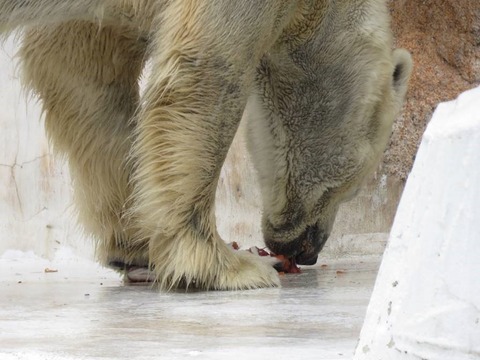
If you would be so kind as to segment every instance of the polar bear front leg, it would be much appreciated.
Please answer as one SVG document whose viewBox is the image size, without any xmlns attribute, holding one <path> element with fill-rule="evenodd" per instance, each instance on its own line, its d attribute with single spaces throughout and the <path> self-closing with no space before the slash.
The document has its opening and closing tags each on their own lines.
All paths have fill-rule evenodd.
<svg viewBox="0 0 480 360">
<path fill-rule="evenodd" d="M 136 137 L 133 149 L 136 164 L 134 198 L 136 202 L 135 212 L 146 237 L 150 239 L 149 250 L 150 261 L 160 287 L 193 286 L 208 289 L 243 289 L 279 285 L 278 275 L 272 267 L 257 257 L 231 251 L 217 233 L 214 212 L 214 198 L 220 170 L 239 123 L 254 76 L 256 66 L 261 56 L 275 40 L 281 29 L 275 27 L 281 24 L 278 13 L 285 13 L 276 2 L 241 2 L 234 0 L 220 2 L 172 1 L 158 23 L 160 30 L 154 43 L 151 75 L 138 117 Z"/>
</svg>

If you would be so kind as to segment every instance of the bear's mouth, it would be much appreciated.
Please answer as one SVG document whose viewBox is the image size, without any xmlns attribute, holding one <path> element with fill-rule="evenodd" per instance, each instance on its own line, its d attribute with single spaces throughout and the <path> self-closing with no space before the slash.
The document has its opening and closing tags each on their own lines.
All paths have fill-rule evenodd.
<svg viewBox="0 0 480 360">
<path fill-rule="evenodd" d="M 288 242 L 282 242 L 266 239 L 265 242 L 267 246 L 273 253 L 284 256 L 290 259 L 294 259 L 297 264 L 302 265 L 313 265 L 317 262 L 319 251 L 320 253 L 328 238 L 328 234 L 324 233 L 316 224 L 311 226 L 307 226 L 303 233 L 293 240 Z"/>
</svg>

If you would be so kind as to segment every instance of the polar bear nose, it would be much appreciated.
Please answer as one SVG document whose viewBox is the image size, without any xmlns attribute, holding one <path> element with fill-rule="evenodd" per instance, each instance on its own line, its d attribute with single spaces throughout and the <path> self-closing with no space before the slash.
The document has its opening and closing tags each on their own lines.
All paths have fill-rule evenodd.
<svg viewBox="0 0 480 360">
<path fill-rule="evenodd" d="M 318 254 L 322 249 L 329 235 L 321 231 L 317 224 L 312 226 L 308 226 L 306 230 L 302 235 L 304 237 L 300 241 L 301 247 L 301 251 L 295 257 L 296 263 L 300 265 L 313 265 L 317 262 Z"/>
<path fill-rule="evenodd" d="M 312 257 L 305 256 L 304 253 L 303 253 L 296 256 L 295 259 L 296 264 L 301 265 L 315 265 L 317 261 L 318 257 L 318 255 L 316 255 Z"/>
<path fill-rule="evenodd" d="M 288 257 L 295 257 L 296 264 L 303 265 L 313 265 L 317 262 L 318 255 L 328 238 L 328 234 L 321 230 L 317 224 L 308 226 L 302 234 L 296 238 L 290 241 L 278 241 L 266 239 L 265 242 L 269 249 L 276 254 Z"/>
</svg>

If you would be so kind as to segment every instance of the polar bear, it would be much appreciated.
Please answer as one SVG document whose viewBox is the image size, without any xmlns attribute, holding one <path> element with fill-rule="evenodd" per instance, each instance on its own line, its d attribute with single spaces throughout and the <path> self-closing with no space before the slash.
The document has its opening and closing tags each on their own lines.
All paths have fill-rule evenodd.
<svg viewBox="0 0 480 360">
<path fill-rule="evenodd" d="M 182 286 L 210 289 L 246 289 L 279 285 L 278 275 L 270 263 L 248 253 L 232 251 L 218 235 L 215 222 L 214 197 L 220 170 L 243 113 L 248 117 L 248 143 L 260 180 L 264 206 L 262 225 L 266 244 L 276 253 L 295 258 L 299 264 L 313 264 L 328 237 L 339 204 L 354 195 L 367 175 L 373 171 L 387 144 L 394 117 L 403 103 L 412 66 L 410 55 L 404 49 L 393 50 L 386 0 L 338 1 L 324 0 L 206 1 L 176 0 L 42 0 L 32 1 L 0 0 L 0 31 L 5 35 L 20 27 L 24 32 L 20 54 L 25 86 L 42 100 L 46 129 L 56 151 L 68 156 L 80 220 L 86 230 L 96 238 L 99 258 L 104 264 L 122 264 L 151 269 L 160 288 L 165 289 Z M 139 79 L 147 59 L 152 63 L 145 93 L 140 96 Z"/>
</svg>

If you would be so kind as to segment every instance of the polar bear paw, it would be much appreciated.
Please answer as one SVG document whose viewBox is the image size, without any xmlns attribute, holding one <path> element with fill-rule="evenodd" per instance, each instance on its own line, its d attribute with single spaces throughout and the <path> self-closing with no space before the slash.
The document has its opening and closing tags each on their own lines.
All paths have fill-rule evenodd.
<svg viewBox="0 0 480 360">
<path fill-rule="evenodd" d="M 277 261 L 271 258 L 266 258 L 254 255 L 246 251 L 236 251 L 231 255 L 235 258 L 233 262 L 234 266 L 227 267 L 217 273 L 213 286 L 214 290 L 235 290 L 250 289 L 270 287 L 276 287 L 280 286 L 280 282 L 278 273 L 273 266 Z"/>
</svg>

